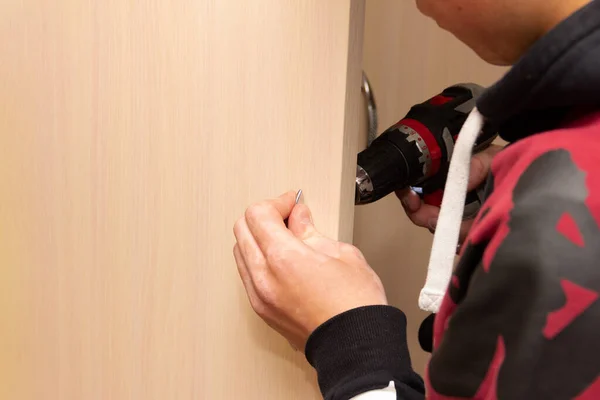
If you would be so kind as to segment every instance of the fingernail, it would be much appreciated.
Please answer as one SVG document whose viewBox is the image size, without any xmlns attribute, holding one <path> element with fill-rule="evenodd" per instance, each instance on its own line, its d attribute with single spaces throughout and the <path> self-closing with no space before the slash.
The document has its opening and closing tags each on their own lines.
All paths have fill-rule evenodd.
<svg viewBox="0 0 600 400">
<path fill-rule="evenodd" d="M 307 222 L 308 224 L 313 225 L 314 223 L 312 215 L 312 214 L 309 210 L 308 215 Z"/>
<path fill-rule="evenodd" d="M 431 230 L 435 231 L 438 222 L 438 218 L 433 218 L 428 221 L 428 225 Z"/>
<path fill-rule="evenodd" d="M 301 212 L 301 217 L 300 219 L 301 223 L 305 224 L 306 225 L 313 224 L 312 214 L 309 208 L 303 205 L 302 206 L 303 208 Z"/>
<path fill-rule="evenodd" d="M 312 223 L 312 217 L 311 219 L 310 215 L 306 215 L 304 216 L 303 216 L 300 222 L 304 225 L 311 225 Z"/>
</svg>

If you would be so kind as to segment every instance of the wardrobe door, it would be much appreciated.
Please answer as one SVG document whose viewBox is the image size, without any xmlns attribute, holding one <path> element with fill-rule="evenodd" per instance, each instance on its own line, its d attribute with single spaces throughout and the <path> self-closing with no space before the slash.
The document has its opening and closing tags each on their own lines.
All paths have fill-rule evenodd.
<svg viewBox="0 0 600 400">
<path fill-rule="evenodd" d="M 250 308 L 233 259 L 233 224 L 250 203 L 301 187 L 321 231 L 349 242 L 352 237 L 355 156 L 360 95 L 363 0 L 246 1 L 224 0 L 109 0 L 88 2 L 72 0 L 4 0 L 0 9 L 0 398 L 24 400 L 190 399 L 318 399 L 315 377 L 304 358 L 255 316 Z"/>
<path fill-rule="evenodd" d="M 487 65 L 465 46 L 430 20 L 420 14 L 413 1 L 378 0 L 367 2 L 366 10 L 363 63 L 376 101 L 379 123 L 378 133 L 382 132 L 407 114 L 411 106 L 424 101 L 451 85 L 464 82 L 472 82 L 486 86 L 500 78 L 505 69 Z M 428 357 L 418 345 L 417 335 L 420 324 L 427 315 L 418 309 L 418 295 L 424 283 L 431 246 L 432 236 L 427 230 L 415 227 L 408 219 L 394 194 L 376 203 L 356 208 L 355 220 L 354 243 L 364 252 L 367 259 L 383 280 L 389 301 L 407 314 L 409 344 L 414 367 L 423 374 Z M 360 149 L 364 149 L 367 143 L 366 112 L 363 111 L 362 135 L 359 143 Z"/>
</svg>

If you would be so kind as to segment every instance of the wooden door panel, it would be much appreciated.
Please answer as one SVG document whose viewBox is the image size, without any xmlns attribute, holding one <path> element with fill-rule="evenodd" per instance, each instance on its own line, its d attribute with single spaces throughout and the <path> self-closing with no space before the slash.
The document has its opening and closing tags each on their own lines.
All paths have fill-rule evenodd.
<svg viewBox="0 0 600 400">
<path fill-rule="evenodd" d="M 295 188 L 303 188 L 320 229 L 335 237 L 351 239 L 353 215 L 353 175 L 359 95 L 363 5 L 361 0 L 305 1 L 300 2 L 211 0 L 141 1 L 7 0 L 0 7 L 0 277 L 0 311 L 3 321 L 0 336 L 0 398 L 13 399 L 303 399 L 319 397 L 314 378 L 303 357 L 255 317 L 247 302 L 232 258 L 233 224 L 249 203 Z"/>
</svg>

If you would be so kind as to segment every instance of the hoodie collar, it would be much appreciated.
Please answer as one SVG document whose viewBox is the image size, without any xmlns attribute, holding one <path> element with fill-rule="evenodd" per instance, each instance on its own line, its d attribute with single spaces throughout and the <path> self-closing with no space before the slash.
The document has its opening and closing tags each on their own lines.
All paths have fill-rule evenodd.
<svg viewBox="0 0 600 400">
<path fill-rule="evenodd" d="M 573 109 L 586 109 L 600 107 L 600 0 L 594 0 L 573 14 L 537 41 L 501 80 L 486 91 L 478 101 L 478 108 L 488 122 L 499 127 L 501 137 L 509 142 L 556 127 Z"/>
</svg>

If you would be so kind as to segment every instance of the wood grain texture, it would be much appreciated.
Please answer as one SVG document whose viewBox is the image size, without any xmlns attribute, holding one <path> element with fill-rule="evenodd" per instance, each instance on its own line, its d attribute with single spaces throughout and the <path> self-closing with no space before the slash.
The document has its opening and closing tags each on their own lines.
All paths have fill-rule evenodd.
<svg viewBox="0 0 600 400">
<path fill-rule="evenodd" d="M 374 90 L 378 108 L 380 132 L 404 117 L 412 105 L 424 101 L 452 84 L 463 82 L 473 82 L 488 86 L 501 76 L 505 69 L 486 65 L 469 49 L 448 33 L 443 31 L 432 21 L 421 15 L 412 1 L 376 0 L 367 2 L 366 12 L 363 63 Z M 413 226 L 406 216 L 397 198 L 392 195 L 374 204 L 357 207 L 355 215 L 354 243 L 363 251 L 368 261 L 380 275 L 386 287 L 389 301 L 407 314 L 409 344 L 415 369 L 423 374 L 428 357 L 420 348 L 417 338 L 418 329 L 421 322 L 427 315 L 418 309 L 418 295 L 424 283 L 431 245 L 432 237 L 427 230 Z M 359 142 L 364 149 L 366 143 L 366 118 L 363 110 L 362 136 Z"/>
<path fill-rule="evenodd" d="M 0 253 L 0 399 L 40 399 L 306 399 L 318 397 L 314 376 L 303 357 L 257 319 L 250 309 L 233 261 L 233 224 L 249 203 L 301 187 L 321 230 L 334 237 L 351 237 L 351 223 L 341 226 L 342 212 L 352 219 L 351 197 L 352 181 L 341 183 L 356 149 L 357 124 L 349 123 L 348 113 L 357 111 L 361 76 L 355 71 L 360 59 L 363 0 L 309 0 L 300 2 L 211 0 L 144 1 L 8 0 L 0 5 Z"/>
</svg>

